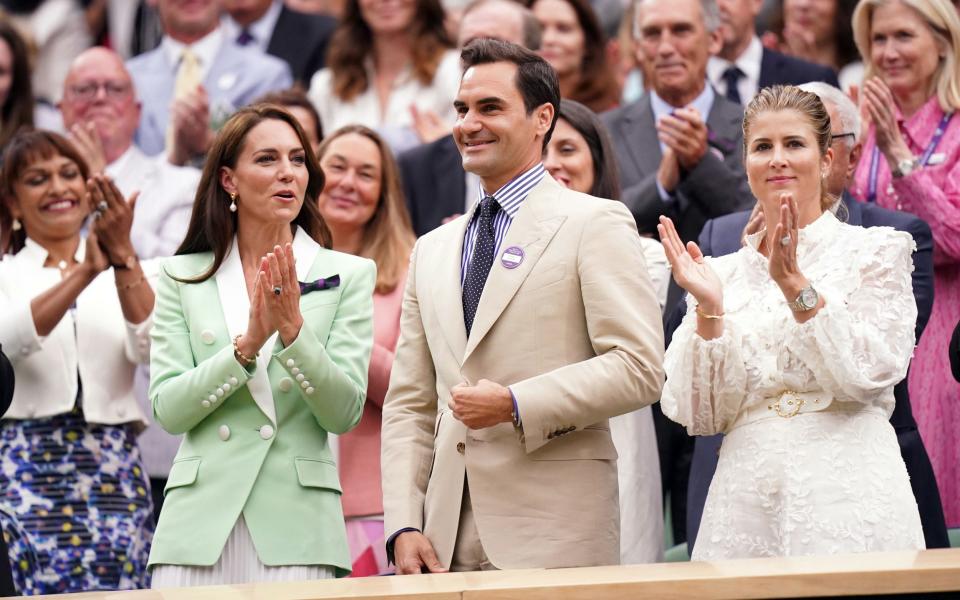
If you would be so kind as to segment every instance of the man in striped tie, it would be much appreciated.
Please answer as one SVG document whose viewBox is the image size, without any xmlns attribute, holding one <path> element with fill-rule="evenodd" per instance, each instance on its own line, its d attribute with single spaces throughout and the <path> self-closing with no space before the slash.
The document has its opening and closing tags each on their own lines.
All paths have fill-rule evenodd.
<svg viewBox="0 0 960 600">
<path fill-rule="evenodd" d="M 400 335 L 389 391 L 383 407 L 382 474 L 388 548 L 400 573 L 601 565 L 619 563 L 619 525 L 616 455 L 606 419 L 656 402 L 661 390 L 663 343 L 658 304 L 646 274 L 640 242 L 632 216 L 622 204 L 567 190 L 545 173 L 541 156 L 555 124 L 560 97 L 556 73 L 540 57 L 518 45 L 482 38 L 467 45 L 462 52 L 464 72 L 455 104 L 458 116 L 453 133 L 465 170 L 480 177 L 479 201 L 468 213 L 420 238 L 413 252 L 403 304 Z"/>
</svg>

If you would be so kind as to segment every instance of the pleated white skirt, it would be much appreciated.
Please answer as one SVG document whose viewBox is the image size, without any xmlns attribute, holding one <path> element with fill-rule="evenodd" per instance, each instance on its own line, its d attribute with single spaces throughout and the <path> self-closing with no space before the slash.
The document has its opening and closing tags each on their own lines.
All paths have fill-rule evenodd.
<svg viewBox="0 0 960 600">
<path fill-rule="evenodd" d="M 267 566 L 260 561 L 248 529 L 241 514 L 230 535 L 218 561 L 212 567 L 159 564 L 153 567 L 151 588 L 155 589 L 166 588 L 270 582 L 303 581 L 335 578 L 335 568 L 327 565 L 309 565 Z"/>
</svg>

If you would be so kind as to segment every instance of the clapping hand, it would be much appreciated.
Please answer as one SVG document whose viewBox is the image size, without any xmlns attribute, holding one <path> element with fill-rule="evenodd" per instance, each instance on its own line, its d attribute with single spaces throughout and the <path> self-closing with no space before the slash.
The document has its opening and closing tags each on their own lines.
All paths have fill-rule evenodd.
<svg viewBox="0 0 960 600">
<path fill-rule="evenodd" d="M 113 181 L 105 175 L 95 174 L 87 181 L 86 188 L 89 204 L 92 208 L 94 219 L 91 230 L 96 236 L 108 259 L 111 264 L 125 264 L 129 258 L 136 255 L 130 237 L 136 202 L 140 192 L 134 192 L 126 201 Z"/>
<path fill-rule="evenodd" d="M 193 156 L 203 154 L 207 151 L 214 137 L 210 127 L 210 105 L 207 93 L 203 86 L 199 86 L 196 91 L 174 102 L 171 108 L 171 118 L 173 130 L 173 147 L 168 149 L 168 159 L 172 164 L 179 165 L 186 164 Z"/>
<path fill-rule="evenodd" d="M 865 81 L 859 93 L 864 110 L 875 127 L 876 143 L 879 150 L 883 153 L 891 167 L 895 167 L 901 160 L 911 159 L 913 155 L 906 143 L 900 130 L 895 111 L 896 102 L 888 86 L 878 76 Z"/>
<path fill-rule="evenodd" d="M 707 127 L 697 109 L 687 107 L 675 110 L 672 114 L 661 117 L 656 124 L 658 139 L 674 152 L 680 167 L 688 171 L 696 167 L 708 150 L 708 132 Z"/>
<path fill-rule="evenodd" d="M 70 130 L 69 139 L 77 148 L 86 159 L 91 173 L 103 173 L 107 163 L 103 146 L 95 125 L 92 121 L 83 123 L 77 123 L 72 126 Z"/>
<path fill-rule="evenodd" d="M 783 193 L 780 197 L 779 221 L 776 226 L 772 238 L 767 237 L 770 241 L 768 270 L 771 277 L 784 293 L 786 299 L 791 302 L 796 298 L 800 291 L 809 283 L 800 271 L 797 259 L 797 249 L 799 234 L 799 220 L 797 203 L 792 194 Z"/>
<path fill-rule="evenodd" d="M 722 283 L 714 271 L 704 260 L 703 254 L 695 242 L 690 241 L 684 246 L 671 220 L 667 217 L 661 215 L 658 229 L 667 259 L 670 263 L 674 278 L 678 285 L 694 297 L 705 313 L 717 315 L 723 313 L 723 288 Z"/>
<path fill-rule="evenodd" d="M 258 270 L 251 301 L 248 323 L 247 337 L 256 345 L 254 351 L 262 346 L 274 331 L 278 332 L 284 345 L 289 346 L 298 336 L 304 320 L 300 311 L 300 290 L 292 247 L 289 243 L 284 246 L 275 246 L 274 251 L 263 257 Z"/>
</svg>

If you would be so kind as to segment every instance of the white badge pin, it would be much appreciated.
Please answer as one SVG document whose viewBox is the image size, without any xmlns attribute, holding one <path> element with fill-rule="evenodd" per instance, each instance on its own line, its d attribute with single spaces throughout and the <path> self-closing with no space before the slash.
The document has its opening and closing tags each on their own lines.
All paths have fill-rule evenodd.
<svg viewBox="0 0 960 600">
<path fill-rule="evenodd" d="M 524 256 L 523 250 L 519 247 L 515 246 L 511 246 L 505 250 L 501 258 L 501 264 L 508 269 L 513 269 L 519 266 L 523 262 Z"/>
<path fill-rule="evenodd" d="M 222 90 L 227 90 L 233 87 L 236 83 L 238 78 L 235 73 L 226 73 L 221 75 L 217 81 L 218 88 Z"/>
<path fill-rule="evenodd" d="M 942 153 L 935 153 L 930 156 L 927 162 L 928 165 L 937 165 L 943 163 L 946 159 L 946 154 L 941 152 Z"/>
</svg>

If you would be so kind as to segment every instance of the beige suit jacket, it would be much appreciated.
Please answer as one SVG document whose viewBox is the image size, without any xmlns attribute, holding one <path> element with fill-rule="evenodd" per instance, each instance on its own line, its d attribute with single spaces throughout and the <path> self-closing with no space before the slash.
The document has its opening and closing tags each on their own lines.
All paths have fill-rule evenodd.
<svg viewBox="0 0 960 600">
<path fill-rule="evenodd" d="M 619 523 L 616 454 L 606 419 L 650 404 L 658 400 L 663 382 L 663 336 L 659 306 L 647 273 L 634 218 L 621 203 L 566 190 L 548 175 L 526 198 L 501 244 L 481 297 L 470 337 L 465 336 L 459 270 L 468 214 L 421 237 L 413 250 L 402 310 L 400 338 L 383 412 L 382 470 L 386 534 L 408 527 L 419 529 L 430 539 L 442 564 L 449 567 L 456 539 L 465 475 L 483 549 L 497 568 L 569 567 L 619 563 Z M 476 383 L 482 377 L 511 387 L 517 399 L 523 431 L 509 424 L 469 431 L 448 409 L 451 387 L 462 382 Z M 524 260 L 514 269 L 505 268 L 499 256 L 513 246 L 523 248 Z"/>
</svg>

